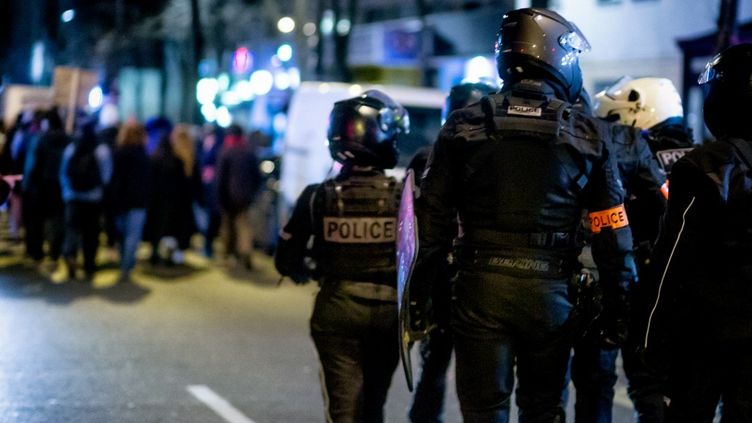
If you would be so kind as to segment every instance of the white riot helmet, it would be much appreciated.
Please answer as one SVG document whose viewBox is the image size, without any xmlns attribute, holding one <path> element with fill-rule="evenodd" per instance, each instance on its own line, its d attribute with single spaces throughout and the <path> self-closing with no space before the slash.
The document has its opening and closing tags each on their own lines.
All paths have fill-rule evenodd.
<svg viewBox="0 0 752 423">
<path fill-rule="evenodd" d="M 680 95 L 671 81 L 665 78 L 639 78 L 635 79 L 625 76 L 609 88 L 596 94 L 595 98 L 594 113 L 598 117 L 643 129 L 649 129 L 671 118 L 683 118 L 683 109 Z"/>
</svg>

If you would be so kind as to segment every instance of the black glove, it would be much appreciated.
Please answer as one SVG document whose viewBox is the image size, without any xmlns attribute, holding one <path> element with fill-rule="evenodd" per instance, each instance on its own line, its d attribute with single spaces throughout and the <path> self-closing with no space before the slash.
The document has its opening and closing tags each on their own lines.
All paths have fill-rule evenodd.
<svg viewBox="0 0 752 423">
<path fill-rule="evenodd" d="M 602 348 L 607 349 L 619 348 L 624 345 L 627 339 L 629 322 L 629 305 L 625 296 L 619 296 L 618 298 L 610 301 L 605 301 L 602 311 L 593 323 L 594 331 Z"/>
</svg>

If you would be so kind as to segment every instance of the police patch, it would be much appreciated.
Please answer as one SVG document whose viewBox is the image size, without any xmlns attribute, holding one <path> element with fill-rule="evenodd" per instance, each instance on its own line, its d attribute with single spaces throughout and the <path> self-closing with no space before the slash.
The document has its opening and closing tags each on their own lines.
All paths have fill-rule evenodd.
<svg viewBox="0 0 752 423">
<path fill-rule="evenodd" d="M 538 117 L 542 116 L 542 109 L 538 107 L 525 106 L 517 105 L 510 105 L 507 111 L 508 115 L 518 115 L 525 116 Z"/>
<path fill-rule="evenodd" d="M 623 203 L 619 205 L 606 210 L 593 212 L 588 214 L 592 233 L 599 233 L 603 227 L 609 227 L 613 229 L 616 229 L 628 226 L 628 221 L 626 212 Z"/>
<path fill-rule="evenodd" d="M 690 151 L 693 149 L 691 148 L 681 148 L 677 149 L 662 150 L 657 152 L 656 155 L 660 164 L 664 170 L 668 172 L 671 168 L 676 162 Z"/>
<path fill-rule="evenodd" d="M 396 238 L 396 218 L 347 217 L 326 217 L 323 219 L 324 227 L 324 238 L 326 242 L 343 243 L 375 243 L 394 242 Z"/>
</svg>

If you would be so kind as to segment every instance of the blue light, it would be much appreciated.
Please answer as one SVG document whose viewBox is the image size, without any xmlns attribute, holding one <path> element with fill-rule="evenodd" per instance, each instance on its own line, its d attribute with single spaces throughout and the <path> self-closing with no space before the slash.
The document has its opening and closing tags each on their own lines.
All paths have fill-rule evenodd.
<svg viewBox="0 0 752 423">
<path fill-rule="evenodd" d="M 283 62 L 287 62 L 288 61 L 292 58 L 293 54 L 293 48 L 288 44 L 283 44 L 278 48 L 277 53 L 278 58 Z"/>
<path fill-rule="evenodd" d="M 71 22 L 75 17 L 75 10 L 73 9 L 69 9 L 64 11 L 61 15 L 61 21 L 65 23 Z"/>
</svg>

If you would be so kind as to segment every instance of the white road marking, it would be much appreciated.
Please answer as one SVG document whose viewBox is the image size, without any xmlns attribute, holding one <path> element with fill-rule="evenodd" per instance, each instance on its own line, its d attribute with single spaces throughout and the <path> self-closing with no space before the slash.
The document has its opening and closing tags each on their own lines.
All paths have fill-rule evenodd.
<svg viewBox="0 0 752 423">
<path fill-rule="evenodd" d="M 246 416 L 226 400 L 217 394 L 208 387 L 204 385 L 189 385 L 186 389 L 195 397 L 202 402 L 229 423 L 255 423 L 254 421 Z"/>
</svg>

